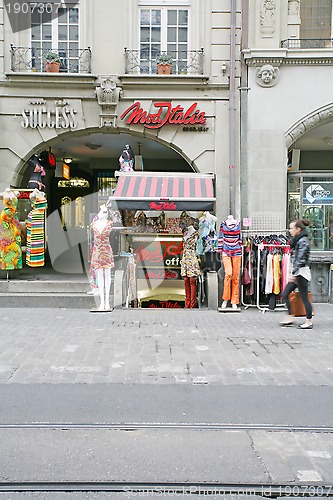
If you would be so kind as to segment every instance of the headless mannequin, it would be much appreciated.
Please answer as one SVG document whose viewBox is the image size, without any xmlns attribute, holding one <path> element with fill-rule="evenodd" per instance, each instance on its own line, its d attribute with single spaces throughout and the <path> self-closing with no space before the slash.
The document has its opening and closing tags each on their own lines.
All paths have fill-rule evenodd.
<svg viewBox="0 0 333 500">
<path fill-rule="evenodd" d="M 105 263 L 98 267 L 96 267 L 96 272 L 98 288 L 100 299 L 100 305 L 98 309 L 100 311 L 106 311 L 110 310 L 110 301 L 111 273 L 111 269 L 113 261 L 113 254 L 112 256 L 112 263 Z M 93 224 L 93 228 L 95 236 L 97 231 L 101 236 L 103 232 L 107 225 L 110 225 L 110 221 L 108 219 L 108 212 L 106 206 L 102 205 L 98 214 L 98 218 Z M 104 238 L 109 238 L 109 232 Z"/>
<path fill-rule="evenodd" d="M 205 211 L 203 216 L 199 218 L 201 219 L 199 220 L 206 220 L 204 219 L 210 220 L 215 223 L 217 221 L 217 217 L 213 215 L 208 211 Z"/>
<path fill-rule="evenodd" d="M 222 309 L 225 309 L 231 296 L 231 306 L 233 310 L 238 310 L 239 296 L 239 280 L 241 257 L 242 250 L 241 249 L 241 242 L 239 236 L 239 241 L 233 242 L 232 248 L 229 246 L 227 241 L 224 241 L 222 251 L 222 260 L 225 270 L 225 280 L 223 296 Z M 227 235 L 223 235 L 224 231 L 223 228 L 230 228 L 230 231 L 235 231 L 235 237 L 240 234 L 240 230 L 239 221 L 235 219 L 233 215 L 228 215 L 225 221 L 221 222 L 220 235 L 227 240 Z"/>
</svg>

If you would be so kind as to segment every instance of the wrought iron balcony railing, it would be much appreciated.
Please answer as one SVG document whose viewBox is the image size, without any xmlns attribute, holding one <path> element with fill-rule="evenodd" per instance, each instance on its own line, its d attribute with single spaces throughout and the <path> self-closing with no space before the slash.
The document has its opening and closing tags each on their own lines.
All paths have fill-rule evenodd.
<svg viewBox="0 0 333 500">
<path fill-rule="evenodd" d="M 190 51 L 184 51 L 180 50 L 174 53 L 171 51 L 153 54 L 154 53 L 148 54 L 144 51 L 136 50 L 132 50 L 125 48 L 125 74 L 157 74 L 157 61 L 160 55 L 165 55 L 170 56 L 171 62 L 171 74 L 180 74 L 203 75 L 203 59 L 204 53 L 203 49 Z"/>
<path fill-rule="evenodd" d="M 91 48 L 82 49 L 54 50 L 45 50 L 37 48 L 27 47 L 15 47 L 11 44 L 11 70 L 14 72 L 25 72 L 29 71 L 46 73 L 46 55 L 51 52 L 56 54 L 59 56 L 60 64 L 59 73 L 91 73 Z"/>
<path fill-rule="evenodd" d="M 287 39 L 281 41 L 281 48 L 294 49 L 307 49 L 328 48 L 333 48 L 333 39 L 320 39 L 304 38 L 299 39 Z"/>
</svg>

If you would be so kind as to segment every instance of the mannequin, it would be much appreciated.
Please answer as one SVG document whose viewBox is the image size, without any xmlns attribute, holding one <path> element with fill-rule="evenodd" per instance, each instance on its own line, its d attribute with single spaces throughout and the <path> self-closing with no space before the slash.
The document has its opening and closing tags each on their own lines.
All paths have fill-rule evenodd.
<svg viewBox="0 0 333 500">
<path fill-rule="evenodd" d="M 21 229 L 17 214 L 17 209 L 18 203 L 17 192 L 13 192 L 10 188 L 7 188 L 4 193 L 1 193 L 0 197 L 3 201 L 4 207 L 0 214 L 0 269 L 6 271 L 17 269 L 22 269 Z"/>
<path fill-rule="evenodd" d="M 222 309 L 226 309 L 229 299 L 231 302 L 231 306 L 233 310 L 238 310 L 239 298 L 239 288 L 240 270 L 242 254 L 242 245 L 241 238 L 240 221 L 236 220 L 232 215 L 228 215 L 227 219 L 221 222 L 218 241 L 218 251 L 222 253 L 222 261 L 225 272 Z"/>
<path fill-rule="evenodd" d="M 197 255 L 202 255 L 208 251 L 213 251 L 210 245 L 206 245 L 208 236 L 210 237 L 210 241 L 216 239 L 216 231 L 215 226 L 217 218 L 213 215 L 206 211 L 199 219 L 199 237 L 196 251 Z"/>
<path fill-rule="evenodd" d="M 197 277 L 201 275 L 201 272 L 198 259 L 196 255 L 196 247 L 199 234 L 191 224 L 184 232 L 183 237 L 183 255 L 181 261 L 181 275 L 184 279 L 185 291 L 185 308 L 196 308 Z"/>
<path fill-rule="evenodd" d="M 46 176 L 46 173 L 37 156 L 38 155 L 34 155 L 29 159 L 28 166 L 29 164 L 30 174 L 30 178 L 28 182 L 28 188 L 31 189 L 35 189 L 35 188 L 41 191 L 45 192 L 45 186 L 42 182 L 42 176 Z"/>
<path fill-rule="evenodd" d="M 129 172 L 133 171 L 134 163 L 134 154 L 132 149 L 130 145 L 126 144 L 124 148 L 122 153 L 119 158 L 120 171 Z"/>
<path fill-rule="evenodd" d="M 96 271 L 97 282 L 100 298 L 100 305 L 98 309 L 100 311 L 109 311 L 111 310 L 109 301 L 111 281 L 111 270 L 114 266 L 114 258 L 109 238 L 113 223 L 107 218 L 108 212 L 106 205 L 102 205 L 96 219 L 90 224 L 94 234 L 94 241 L 91 260 L 91 266 Z"/>
</svg>

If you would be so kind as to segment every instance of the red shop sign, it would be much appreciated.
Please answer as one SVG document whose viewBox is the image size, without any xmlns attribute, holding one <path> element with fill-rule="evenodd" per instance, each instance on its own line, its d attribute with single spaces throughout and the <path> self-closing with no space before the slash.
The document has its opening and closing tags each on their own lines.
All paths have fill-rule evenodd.
<svg viewBox="0 0 333 500">
<path fill-rule="evenodd" d="M 176 203 L 172 202 L 169 202 L 161 201 L 159 202 L 150 202 L 149 205 L 149 209 L 152 210 L 156 210 L 161 211 L 165 210 L 169 211 L 173 210 L 177 210 L 177 206 Z"/>
<path fill-rule="evenodd" d="M 138 101 L 128 107 L 120 117 L 121 121 L 126 119 L 124 118 L 128 115 L 126 122 L 127 125 L 134 124 L 141 124 L 150 129 L 157 129 L 166 124 L 177 125 L 202 125 L 206 124 L 206 117 L 205 113 L 196 108 L 198 102 L 194 102 L 186 111 L 182 106 L 179 105 L 172 107 L 170 102 L 165 101 L 161 102 L 155 102 L 153 106 L 159 110 L 155 113 L 149 113 L 141 108 L 141 102 Z"/>
</svg>

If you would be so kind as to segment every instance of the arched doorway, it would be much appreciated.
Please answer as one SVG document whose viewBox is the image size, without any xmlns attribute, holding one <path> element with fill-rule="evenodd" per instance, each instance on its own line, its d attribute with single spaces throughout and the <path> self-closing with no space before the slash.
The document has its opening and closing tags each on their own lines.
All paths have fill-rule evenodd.
<svg viewBox="0 0 333 500">
<path fill-rule="evenodd" d="M 311 248 L 310 256 L 312 276 L 311 289 L 314 301 L 319 302 L 333 301 L 333 286 L 331 266 L 333 251 L 333 122 L 332 117 L 333 105 L 331 104 L 313 112 L 292 126 L 286 134 L 286 140 L 288 147 L 288 220 L 307 219 L 310 223 L 308 230 Z"/>
</svg>

